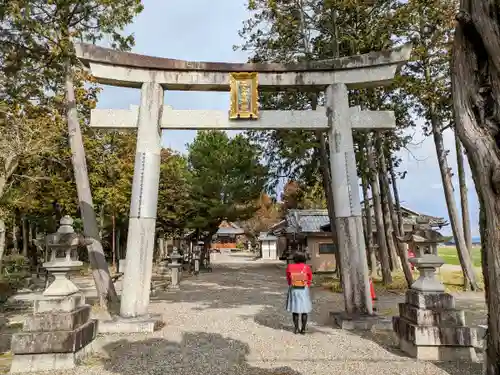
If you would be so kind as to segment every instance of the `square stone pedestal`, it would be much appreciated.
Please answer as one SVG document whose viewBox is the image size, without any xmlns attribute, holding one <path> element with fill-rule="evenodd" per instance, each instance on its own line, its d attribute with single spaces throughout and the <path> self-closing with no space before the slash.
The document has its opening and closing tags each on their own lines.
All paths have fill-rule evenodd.
<svg viewBox="0 0 500 375">
<path fill-rule="evenodd" d="M 361 330 L 365 331 L 374 330 L 391 330 L 392 326 L 391 319 L 383 317 L 376 315 L 349 315 L 344 312 L 330 312 L 330 317 L 335 325 L 336 326 L 344 330 Z"/>
<path fill-rule="evenodd" d="M 477 361 L 476 353 L 474 348 L 477 344 L 477 333 L 475 328 L 465 327 L 465 321 L 464 312 L 455 308 L 455 301 L 452 295 L 442 292 L 423 292 L 409 289 L 406 293 L 406 302 L 399 304 L 400 316 L 393 317 L 393 328 L 399 341 L 400 349 L 412 357 L 424 360 L 443 361 L 464 360 Z"/>
<path fill-rule="evenodd" d="M 118 316 L 108 320 L 99 320 L 99 333 L 112 334 L 118 333 L 122 334 L 143 333 L 152 333 L 160 328 L 163 323 L 161 315 L 148 315 L 144 316 L 128 318 Z"/>
<path fill-rule="evenodd" d="M 18 373 L 57 370 L 74 368 L 81 359 L 90 352 L 91 344 L 97 333 L 97 321 L 90 319 L 91 306 L 87 305 L 83 295 L 77 293 L 64 297 L 44 297 L 34 302 L 34 314 L 28 317 L 25 322 L 22 331 L 13 335 L 11 346 L 13 357 L 11 368 L 11 373 Z"/>
</svg>

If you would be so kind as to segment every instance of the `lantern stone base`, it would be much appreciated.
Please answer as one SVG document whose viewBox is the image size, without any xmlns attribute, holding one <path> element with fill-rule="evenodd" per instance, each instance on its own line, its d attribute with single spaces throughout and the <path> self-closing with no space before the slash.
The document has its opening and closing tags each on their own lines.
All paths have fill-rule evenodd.
<svg viewBox="0 0 500 375">
<path fill-rule="evenodd" d="M 118 316 L 119 317 L 114 317 L 110 320 L 99 320 L 99 333 L 108 334 L 121 333 L 121 334 L 144 333 L 152 333 L 160 328 L 163 322 L 161 315 L 147 315 L 143 316 L 130 318 Z"/>
<path fill-rule="evenodd" d="M 444 346 L 418 346 L 411 342 L 404 339 L 399 338 L 399 345 L 400 349 L 412 357 L 420 360 L 435 361 L 447 361 L 451 362 L 456 361 L 468 361 L 477 362 L 477 356 L 474 348 L 470 347 Z"/>
<path fill-rule="evenodd" d="M 33 354 L 16 355 L 13 359 L 10 372 L 11 374 L 36 372 L 58 370 L 65 370 L 75 368 L 84 358 L 89 356 L 92 352 L 92 343 L 75 352 L 67 353 Z"/>
<path fill-rule="evenodd" d="M 90 319 L 91 307 L 85 304 L 83 295 L 75 294 L 64 297 L 44 297 L 36 301 L 34 305 L 34 314 L 28 317 L 25 322 L 22 331 L 13 335 L 11 346 L 13 357 L 11 368 L 11 373 L 18 373 L 67 369 L 74 368 L 82 358 L 91 351 L 91 342 L 95 339 L 97 332 L 97 321 Z"/>
<path fill-rule="evenodd" d="M 432 293 L 409 290 L 406 294 L 406 302 L 399 304 L 400 316 L 393 317 L 393 329 L 399 341 L 400 349 L 413 357 L 424 360 L 443 361 L 457 360 L 457 359 L 473 361 L 477 360 L 476 353 L 474 348 L 478 344 L 476 329 L 465 326 L 464 312 L 455 308 L 455 301 L 453 296 L 447 293 Z"/>
<path fill-rule="evenodd" d="M 358 330 L 362 331 L 377 330 L 392 330 L 392 324 L 391 319 L 375 315 L 349 315 L 344 312 L 330 312 L 330 317 L 333 321 L 334 325 L 344 330 Z"/>
</svg>

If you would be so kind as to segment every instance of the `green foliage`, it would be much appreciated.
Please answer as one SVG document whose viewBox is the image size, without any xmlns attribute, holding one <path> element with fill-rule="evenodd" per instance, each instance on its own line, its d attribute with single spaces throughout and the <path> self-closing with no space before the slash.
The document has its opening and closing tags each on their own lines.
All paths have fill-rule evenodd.
<svg viewBox="0 0 500 375">
<path fill-rule="evenodd" d="M 394 17 L 394 12 L 402 6 L 398 0 L 385 0 L 374 2 L 363 2 L 348 0 L 334 1 L 304 0 L 299 2 L 255 0 L 249 3 L 249 8 L 252 12 L 252 18 L 246 21 L 240 35 L 243 39 L 241 49 L 252 52 L 251 62 L 278 62 L 283 63 L 310 60 L 319 60 L 371 52 L 390 48 L 400 42 L 393 38 L 395 25 L 399 22 Z M 319 135 L 306 131 L 277 130 L 264 132 L 249 132 L 250 137 L 254 142 L 265 145 L 267 158 L 275 185 L 284 177 L 296 181 L 301 185 L 301 189 L 317 190 L 322 177 L 319 170 L 320 152 Z M 360 105 L 366 109 L 395 110 L 398 128 L 386 134 L 386 147 L 388 154 L 406 145 L 410 139 L 402 135 L 403 129 L 414 125 L 409 113 L 409 106 L 395 86 L 382 90 L 350 90 L 351 105 Z M 310 109 L 316 101 L 321 106 L 324 101 L 323 93 L 278 92 L 280 93 L 261 93 L 260 102 L 263 109 Z M 363 135 L 355 134 L 358 163 L 362 163 L 365 150 Z M 359 166 L 358 170 L 363 173 L 367 168 Z"/>
<path fill-rule="evenodd" d="M 157 227 L 160 233 L 167 234 L 178 234 L 182 233 L 187 224 L 192 206 L 190 186 L 190 176 L 186 158 L 168 149 L 163 149 L 161 156 L 160 184 L 158 202 Z"/>
<path fill-rule="evenodd" d="M 440 123 L 442 129 L 451 125 L 452 117 L 452 107 L 450 69 L 451 53 L 455 22 L 455 15 L 458 10 L 457 0 L 432 0 L 428 1 L 416 0 L 409 0 L 406 4 L 400 6 L 394 14 L 395 25 L 394 32 L 401 41 L 410 41 L 414 44 L 411 61 L 406 64 L 396 82 L 401 88 L 401 94 L 417 116 L 425 120 L 424 130 L 428 134 L 431 129 L 430 125 L 433 115 L 436 123 Z"/>
<path fill-rule="evenodd" d="M 76 68 L 79 64 L 74 57 L 72 40 L 81 40 L 95 42 L 106 37 L 114 47 L 128 49 L 134 44 L 133 36 L 122 34 L 123 28 L 132 21 L 133 17 L 143 9 L 140 0 L 95 0 L 83 1 L 61 0 L 13 0 L 0 4 L 0 19 L 3 27 L 0 33 L 0 83 L 0 104 L 6 106 L 11 115 L 3 121 L 12 129 L 12 124 L 18 124 L 18 128 L 24 130 L 22 141 L 26 149 L 17 149 L 11 144 L 9 148 L 0 149 L 0 159 L 14 161 L 16 171 L 6 176 L 8 180 L 9 196 L 3 196 L 6 191 L 0 191 L 1 204 L 5 213 L 15 208 L 23 211 L 44 215 L 52 210 L 52 204 L 55 200 L 65 212 L 73 214 L 78 210 L 71 164 L 71 155 L 67 141 L 65 114 L 64 66 L 69 60 Z M 100 138 L 87 128 L 90 110 L 95 107 L 98 89 L 84 71 L 75 70 L 75 94 L 87 151 L 91 154 L 92 149 L 104 149 L 109 143 L 106 137 Z M 92 158 L 88 158 L 88 169 L 98 168 L 100 161 L 93 162 Z M 101 185 L 94 177 L 93 185 Z M 91 83 L 84 87 L 85 82 Z"/>
<path fill-rule="evenodd" d="M 268 171 L 260 162 L 261 150 L 242 135 L 238 135 L 230 139 L 225 132 L 217 131 L 201 131 L 188 149 L 188 162 L 190 174 L 191 195 L 192 205 L 191 210 L 193 214 L 189 222 L 190 227 L 214 232 L 222 220 L 234 221 L 249 218 L 257 209 L 255 202 L 262 192 L 267 181 Z"/>
<path fill-rule="evenodd" d="M 29 273 L 29 263 L 27 258 L 21 255 L 14 254 L 9 256 L 8 256 L 3 259 L 3 263 L 2 276 L 10 279 L 14 279 L 22 277 L 26 277 Z"/>
<path fill-rule="evenodd" d="M 0 272 L 0 303 L 4 302 L 19 289 L 25 285 L 25 279 L 31 275 L 29 271 L 29 263 L 26 257 L 19 255 L 11 255 L 4 258 L 2 262 L 3 267 Z"/>
</svg>

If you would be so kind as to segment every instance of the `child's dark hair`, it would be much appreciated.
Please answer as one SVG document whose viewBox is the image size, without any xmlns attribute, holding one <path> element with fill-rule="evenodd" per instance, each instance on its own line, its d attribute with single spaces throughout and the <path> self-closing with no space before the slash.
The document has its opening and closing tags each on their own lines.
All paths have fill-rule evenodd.
<svg viewBox="0 0 500 375">
<path fill-rule="evenodd" d="M 297 252 L 293 255 L 293 259 L 294 263 L 305 263 L 307 259 L 305 253 L 301 252 Z"/>
</svg>

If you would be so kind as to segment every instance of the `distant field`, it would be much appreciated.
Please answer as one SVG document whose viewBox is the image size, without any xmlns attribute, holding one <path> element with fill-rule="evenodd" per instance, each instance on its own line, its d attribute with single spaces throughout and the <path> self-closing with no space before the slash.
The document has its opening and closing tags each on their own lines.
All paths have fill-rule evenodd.
<svg viewBox="0 0 500 375">
<path fill-rule="evenodd" d="M 438 252 L 439 256 L 445 260 L 446 264 L 455 265 L 460 265 L 457 253 L 457 249 L 453 246 L 447 246 L 445 247 L 439 247 Z M 480 247 L 474 247 L 472 251 L 472 259 L 474 267 L 481 267 L 481 258 Z"/>
</svg>

